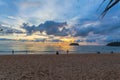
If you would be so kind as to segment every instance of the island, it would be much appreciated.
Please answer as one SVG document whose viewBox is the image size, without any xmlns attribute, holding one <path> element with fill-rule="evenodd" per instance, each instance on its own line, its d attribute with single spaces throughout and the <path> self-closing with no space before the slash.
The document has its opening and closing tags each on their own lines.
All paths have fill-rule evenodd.
<svg viewBox="0 0 120 80">
<path fill-rule="evenodd" d="M 112 43 L 108 43 L 107 46 L 120 46 L 120 42 L 110 42 Z"/>
<path fill-rule="evenodd" d="M 77 43 L 70 43 L 70 46 L 79 46 L 79 44 Z"/>
</svg>

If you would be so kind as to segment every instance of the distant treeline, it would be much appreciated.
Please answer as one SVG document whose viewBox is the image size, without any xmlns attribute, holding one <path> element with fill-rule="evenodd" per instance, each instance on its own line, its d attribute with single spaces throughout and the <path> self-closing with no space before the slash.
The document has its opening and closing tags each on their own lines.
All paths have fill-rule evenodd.
<svg viewBox="0 0 120 80">
<path fill-rule="evenodd" d="M 107 46 L 120 46 L 120 42 L 110 42 L 112 43 L 108 43 Z"/>
</svg>

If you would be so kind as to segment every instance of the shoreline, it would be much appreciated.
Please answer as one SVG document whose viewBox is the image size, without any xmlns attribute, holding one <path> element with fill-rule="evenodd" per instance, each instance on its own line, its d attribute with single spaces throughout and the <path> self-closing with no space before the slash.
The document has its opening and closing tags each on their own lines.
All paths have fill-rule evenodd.
<svg viewBox="0 0 120 80">
<path fill-rule="evenodd" d="M 94 54 L 98 55 L 102 55 L 107 54 L 105 55 L 113 54 L 111 55 L 116 54 L 120 55 L 118 54 L 120 54 L 119 52 L 105 52 L 107 53 L 103 52 L 96 52 L 92 53 L 94 52 L 90 53 L 92 52 L 88 53 L 78 53 L 80 52 L 73 53 L 69 53 L 63 52 L 65 53 L 59 52 L 59 55 L 94 55 Z M 38 53 L 16 53 L 12 54 L 14 53 L 7 54 L 1 53 L 0 56 L 8 56 L 21 55 L 29 55 L 27 56 L 32 55 L 56 55 L 56 52 L 52 53 L 46 52 L 48 53 L 42 53 L 36 52 Z"/>
</svg>

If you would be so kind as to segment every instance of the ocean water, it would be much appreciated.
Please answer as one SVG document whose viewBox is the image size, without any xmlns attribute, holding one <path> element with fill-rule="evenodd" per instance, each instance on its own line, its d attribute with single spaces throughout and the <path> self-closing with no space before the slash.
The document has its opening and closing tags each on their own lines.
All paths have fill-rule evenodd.
<svg viewBox="0 0 120 80">
<path fill-rule="evenodd" d="M 12 54 L 12 51 L 14 51 L 14 54 L 55 54 L 56 52 L 57 51 L 58 51 L 62 54 L 66 54 L 67 49 L 69 52 L 70 53 L 75 53 L 73 54 L 80 53 L 78 54 L 93 53 L 97 53 L 98 51 L 102 53 L 110 53 L 112 51 L 115 53 L 120 53 L 120 47 L 116 47 L 104 46 L 89 46 L 91 45 L 87 46 L 82 46 L 84 45 L 76 46 L 69 46 L 69 43 L 50 43 L 46 42 L 48 43 L 38 42 L 26 42 L 10 41 L 0 41 L 0 54 Z"/>
</svg>

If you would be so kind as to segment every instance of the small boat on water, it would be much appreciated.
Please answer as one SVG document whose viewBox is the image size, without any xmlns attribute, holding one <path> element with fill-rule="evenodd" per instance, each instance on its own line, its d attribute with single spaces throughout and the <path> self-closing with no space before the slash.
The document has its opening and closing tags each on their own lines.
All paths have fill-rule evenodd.
<svg viewBox="0 0 120 80">
<path fill-rule="evenodd" d="M 77 43 L 71 43 L 68 45 L 73 46 L 79 46 L 79 44 Z"/>
</svg>

